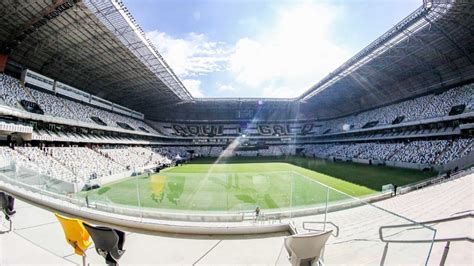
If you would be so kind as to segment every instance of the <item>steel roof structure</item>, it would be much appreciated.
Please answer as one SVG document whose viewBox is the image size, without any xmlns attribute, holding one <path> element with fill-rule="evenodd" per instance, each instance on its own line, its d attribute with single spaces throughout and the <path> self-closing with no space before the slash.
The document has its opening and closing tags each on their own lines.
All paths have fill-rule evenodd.
<svg viewBox="0 0 474 266">
<path fill-rule="evenodd" d="M 470 0 L 425 0 L 422 6 L 314 86 L 300 97 L 300 101 L 310 103 L 314 108 L 319 117 L 332 117 L 356 112 L 380 106 L 399 100 L 427 93 L 440 88 L 444 88 L 474 80 L 474 3 Z"/>
<path fill-rule="evenodd" d="M 274 118 L 295 118 L 300 110 L 312 116 L 323 119 L 361 111 L 425 93 L 474 80 L 474 5 L 471 0 L 424 0 L 422 6 L 298 98 L 293 99 L 193 98 L 151 43 L 120 0 L 0 0 L 0 53 L 9 53 L 10 67 L 19 66 L 28 68 L 111 101 L 144 113 L 146 118 L 154 120 L 187 119 L 236 119 L 235 113 L 267 113 Z"/>
<path fill-rule="evenodd" d="M 0 1 L 0 41 L 10 46 L 10 59 L 15 61 L 26 67 L 73 86 L 139 111 L 142 107 L 192 100 L 191 96 L 174 73 L 154 47 L 120 1 L 110 0 L 86 0 L 82 1 L 72 0 L 30 0 L 26 1 Z"/>
</svg>

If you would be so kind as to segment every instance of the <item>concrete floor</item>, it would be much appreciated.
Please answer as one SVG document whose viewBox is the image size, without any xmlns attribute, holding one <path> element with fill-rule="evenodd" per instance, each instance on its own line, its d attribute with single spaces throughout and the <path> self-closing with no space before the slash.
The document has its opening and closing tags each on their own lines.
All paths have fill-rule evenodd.
<svg viewBox="0 0 474 266">
<path fill-rule="evenodd" d="M 286 233 L 248 236 L 197 236 L 156 233 L 145 233 L 127 232 L 126 239 L 126 252 L 120 261 L 122 265 L 191 264 L 273 264 L 277 262 Z M 74 254 L 72 247 L 66 243 L 61 226 L 52 213 L 21 201 L 16 201 L 17 213 L 14 218 L 14 232 L 0 234 L 0 265 L 29 265 L 33 264 L 54 265 L 75 265 L 83 263 L 81 257 Z M 104 259 L 97 254 L 92 245 L 87 252 L 87 259 L 90 264 L 104 264 Z M 3 219 L 0 231 L 6 231 L 9 225 Z"/>
</svg>

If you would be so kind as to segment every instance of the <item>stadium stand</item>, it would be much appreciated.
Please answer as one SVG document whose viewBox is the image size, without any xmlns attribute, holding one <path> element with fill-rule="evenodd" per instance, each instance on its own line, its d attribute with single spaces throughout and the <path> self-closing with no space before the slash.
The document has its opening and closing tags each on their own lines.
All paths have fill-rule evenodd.
<svg viewBox="0 0 474 266">
<path fill-rule="evenodd" d="M 172 159 L 176 157 L 178 155 L 182 157 L 189 157 L 190 155 L 191 154 L 187 151 L 187 147 L 179 146 L 177 147 L 153 147 L 152 150 L 156 153 L 160 154 L 163 156 L 167 157 L 168 159 Z"/>
<path fill-rule="evenodd" d="M 400 143 L 384 143 L 380 142 L 376 143 L 331 144 L 309 145 L 304 145 L 304 155 L 310 157 L 314 156 L 324 158 L 334 157 L 343 158 L 354 158 L 389 161 L 395 161 L 422 164 L 436 165 L 442 165 L 459 158 L 467 153 L 473 142 L 472 138 L 458 138 L 447 140 L 418 140 Z"/>
<path fill-rule="evenodd" d="M 54 142 L 62 142 L 83 143 L 106 144 L 124 144 L 135 145 L 137 144 L 142 145 L 151 143 L 152 142 L 133 136 L 116 136 L 112 135 L 77 132 L 55 129 L 56 130 L 48 129 L 44 129 L 36 128 L 32 133 L 32 140 Z"/>
<path fill-rule="evenodd" d="M 365 148 L 362 149 L 362 150 L 357 156 L 362 159 L 370 159 L 375 160 L 373 159 L 387 160 L 395 153 L 401 149 L 403 148 L 403 144 L 399 143 L 384 143 L 386 144 L 378 143 L 367 143 Z"/>
<path fill-rule="evenodd" d="M 35 100 L 42 108 L 45 112 L 45 114 L 62 117 L 70 119 L 78 119 L 78 114 L 84 113 L 84 110 L 79 110 L 75 113 L 70 110 L 60 98 L 43 92 L 25 87 L 26 90 Z"/>
<path fill-rule="evenodd" d="M 73 182 L 74 180 L 74 175 L 72 169 L 69 169 L 64 166 L 65 161 L 58 161 L 55 157 L 48 154 L 48 150 L 41 150 L 36 147 L 16 147 L 15 151 L 27 158 L 29 161 L 45 169 L 47 175 L 52 177 L 61 179 L 61 180 Z"/>
<path fill-rule="evenodd" d="M 21 101 L 24 100 L 31 102 L 36 103 L 49 115 L 91 123 L 98 123 L 91 118 L 93 117 L 97 117 L 106 123 L 106 125 L 113 127 L 120 127 L 117 123 L 127 124 L 134 130 L 144 131 L 143 130 L 157 134 L 155 130 L 142 121 L 90 106 L 84 103 L 81 103 L 37 90 L 22 86 L 20 81 L 8 75 L 0 74 L 0 94 L 5 103 L 9 106 L 18 108 Z"/>
<path fill-rule="evenodd" d="M 5 104 L 12 107 L 18 107 L 19 102 L 22 100 L 35 101 L 27 95 L 20 84 L 20 81 L 7 75 L 0 73 L 0 94 Z"/>
<path fill-rule="evenodd" d="M 16 147 L 12 148 L 4 146 L 0 148 L 0 157 L 6 160 L 14 160 L 19 163 L 40 172 L 45 175 L 65 181 L 73 183 L 79 183 L 83 185 L 88 181 L 125 172 L 136 169 L 143 169 L 143 167 L 154 167 L 171 164 L 174 158 L 168 158 L 164 155 L 155 152 L 150 148 L 121 146 L 102 148 L 96 147 L 92 148 L 72 146 L 70 147 Z"/>
<path fill-rule="evenodd" d="M 74 175 L 83 180 L 93 179 L 111 175 L 126 171 L 125 167 L 103 156 L 97 152 L 87 147 L 49 147 L 44 149 L 47 155 L 52 157 L 61 162 L 74 173 Z"/>
<path fill-rule="evenodd" d="M 451 109 L 457 106 L 462 106 L 462 113 L 469 113 L 473 111 L 474 101 L 474 83 L 450 89 L 440 94 L 431 94 L 406 100 L 401 102 L 357 114 L 331 120 L 317 121 L 316 124 L 299 122 L 293 129 L 288 129 L 290 124 L 269 124 L 263 123 L 255 124 L 251 124 L 249 128 L 244 129 L 240 124 L 222 124 L 216 125 L 211 122 L 205 125 L 188 124 L 158 123 L 157 127 L 163 134 L 171 136 L 182 136 L 186 137 L 195 136 L 206 136 L 204 132 L 203 128 L 220 128 L 220 130 L 215 130 L 213 136 L 238 136 L 243 133 L 249 136 L 283 135 L 324 135 L 330 133 L 346 132 L 353 130 L 362 129 L 369 123 L 376 123 L 375 127 L 380 127 L 428 119 L 440 118 L 449 116 Z"/>
<path fill-rule="evenodd" d="M 74 146 L 62 147 L 47 146 L 39 147 L 18 146 L 10 147 L 1 147 L 0 151 L 3 159 L 13 159 L 24 165 L 29 165 L 44 174 L 64 181 L 84 184 L 90 180 L 113 175 L 131 170 L 170 165 L 175 161 L 178 155 L 182 158 L 203 157 L 234 156 L 254 157 L 259 156 L 293 156 L 297 154 L 297 149 L 301 149 L 300 154 L 308 157 L 350 159 L 362 159 L 376 161 L 380 163 L 389 162 L 400 162 L 424 165 L 428 167 L 445 164 L 458 159 L 472 152 L 474 144 L 473 138 L 457 138 L 446 140 L 416 140 L 405 142 L 333 143 L 324 144 L 286 145 L 272 145 L 252 150 L 238 150 L 226 151 L 220 146 L 178 146 L 156 147 L 151 146 L 135 147 L 115 145 L 96 146 L 91 148 Z"/>
<path fill-rule="evenodd" d="M 301 147 L 303 156 L 312 157 L 327 158 L 332 157 L 348 159 L 365 159 L 387 161 L 407 162 L 411 163 L 435 165 L 442 165 L 459 158 L 470 152 L 474 141 L 470 138 L 456 138 L 447 140 L 417 140 L 406 142 L 377 142 L 342 144 L 335 143 L 323 144 L 307 144 L 299 146 L 277 145 L 271 145 L 266 148 L 257 149 L 252 151 L 235 151 L 231 154 L 238 156 L 272 156 L 295 155 L 297 147 Z M 213 152 L 212 149 L 217 150 L 215 147 L 211 148 L 207 146 L 189 146 L 185 147 L 169 147 L 156 149 L 157 151 L 164 152 L 174 158 L 178 154 L 185 157 L 189 156 L 188 151 L 192 151 L 197 155 L 213 157 L 218 155 L 217 151 Z"/>
<path fill-rule="evenodd" d="M 162 165 L 172 163 L 169 159 L 157 153 L 150 149 L 141 147 L 114 147 L 116 148 L 99 149 L 99 152 L 106 157 L 111 159 L 116 162 L 124 166 L 129 169 L 133 169 L 137 167 L 154 166 L 158 165 Z"/>
<path fill-rule="evenodd" d="M 451 89 L 438 95 L 432 94 L 405 101 L 373 110 L 361 113 L 352 118 L 350 117 L 340 122 L 354 125 L 354 128 L 361 128 L 370 121 L 379 121 L 378 125 L 392 125 L 396 118 L 403 117 L 403 122 L 448 116 L 452 107 L 459 105 L 468 106 L 472 105 L 473 100 L 472 96 L 474 93 L 474 83 Z M 472 109 L 466 108 L 466 111 L 472 111 Z"/>
</svg>

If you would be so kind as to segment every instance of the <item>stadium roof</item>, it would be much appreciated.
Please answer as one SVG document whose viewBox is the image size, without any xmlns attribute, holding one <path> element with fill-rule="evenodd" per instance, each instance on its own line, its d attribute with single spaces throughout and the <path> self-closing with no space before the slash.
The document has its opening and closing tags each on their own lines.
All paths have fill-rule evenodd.
<svg viewBox="0 0 474 266">
<path fill-rule="evenodd" d="M 259 99 L 194 99 L 185 88 L 151 43 L 147 39 L 131 15 L 119 0 L 84 1 L 66 0 L 30 0 L 26 1 L 0 1 L 0 39 L 3 49 L 11 48 L 10 59 L 26 67 L 109 100 L 144 113 L 147 118 L 159 120 L 172 118 L 187 119 L 191 114 L 193 119 L 199 119 L 201 115 L 219 113 L 219 119 L 235 119 L 235 108 L 257 113 L 260 108 Z M 288 108 L 306 110 L 320 118 L 334 117 L 367 109 L 428 92 L 440 88 L 474 80 L 474 5 L 468 0 L 453 1 L 425 0 L 422 6 L 305 93 L 299 98 L 282 100 L 266 99 L 266 106 L 274 108 L 280 106 L 284 115 L 294 119 L 295 112 L 288 112 Z M 208 116 L 201 119 L 212 119 L 212 114 Z"/>
<path fill-rule="evenodd" d="M 311 103 L 315 108 L 315 112 L 321 117 L 332 117 L 368 109 L 406 98 L 426 93 L 441 88 L 474 80 L 474 6 L 470 0 L 451 1 L 447 0 L 437 0 L 429 1 L 425 0 L 422 6 L 314 86 L 300 97 L 300 101 Z"/>
<path fill-rule="evenodd" d="M 120 1 L 110 0 L 95 1 L 91 0 L 30 0 L 26 1 L 0 1 L 0 40 L 4 49 L 12 50 L 9 58 L 29 68 L 73 86 L 132 108 L 138 110 L 142 107 L 171 102 L 190 101 L 192 97 L 144 34 L 140 28 Z"/>
</svg>

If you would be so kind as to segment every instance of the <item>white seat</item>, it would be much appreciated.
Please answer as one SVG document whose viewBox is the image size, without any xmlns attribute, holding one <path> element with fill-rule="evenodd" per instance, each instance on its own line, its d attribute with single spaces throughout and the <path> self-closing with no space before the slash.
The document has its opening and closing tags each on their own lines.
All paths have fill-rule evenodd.
<svg viewBox="0 0 474 266">
<path fill-rule="evenodd" d="M 333 230 L 322 233 L 310 233 L 293 235 L 285 238 L 284 243 L 286 249 L 289 255 L 289 259 L 292 265 L 296 266 L 303 265 L 311 265 L 315 263 L 319 262 L 321 255 L 323 249 Z"/>
</svg>

